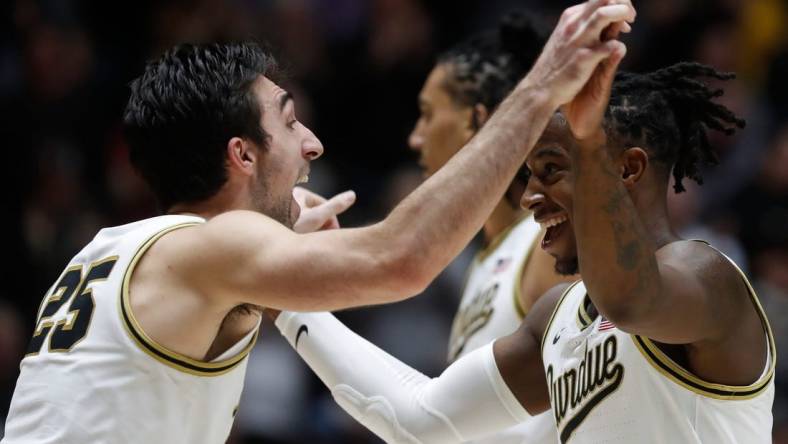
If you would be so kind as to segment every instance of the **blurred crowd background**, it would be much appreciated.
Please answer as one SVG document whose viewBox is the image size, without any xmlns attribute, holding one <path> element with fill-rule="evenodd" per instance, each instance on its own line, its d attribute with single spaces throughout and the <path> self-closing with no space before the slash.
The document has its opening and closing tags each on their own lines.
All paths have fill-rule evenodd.
<svg viewBox="0 0 788 444">
<path fill-rule="evenodd" d="M 571 2 L 554 0 L 209 0 L 187 1 L 9 0 L 0 3 L 0 138 L 9 157 L 2 164 L 5 264 L 0 287 L 0 422 L 5 416 L 40 299 L 68 261 L 101 228 L 155 215 L 155 203 L 128 163 L 120 122 L 130 80 L 140 73 L 145 62 L 176 43 L 254 39 L 268 42 L 289 72 L 287 87 L 295 93 L 299 118 L 320 137 L 327 151 L 313 166 L 309 187 L 327 196 L 350 188 L 358 192 L 358 202 L 341 220 L 346 227 L 377 221 L 422 180 L 415 156 L 407 147 L 407 136 L 418 115 L 416 96 L 438 53 L 474 31 L 495 26 L 500 16 L 512 8 L 536 13 L 552 26 L 561 10 Z M 738 80 L 726 84 L 725 104 L 747 119 L 748 127 L 733 138 L 714 138 L 723 164 L 707 172 L 705 185 L 671 198 L 672 216 L 686 237 L 707 239 L 730 255 L 748 272 L 770 316 L 782 357 L 788 356 L 788 10 L 787 0 L 641 0 L 635 32 L 626 38 L 630 51 L 623 67 L 637 71 L 653 69 L 683 60 L 696 60 L 739 73 Z M 266 324 L 249 364 L 246 386 L 231 443 L 365 443 L 380 442 L 345 415 L 270 324 Z M 445 365 L 450 325 L 460 294 L 473 243 L 421 298 L 386 307 L 356 310 L 339 314 L 353 328 L 399 358 L 430 375 L 437 375 Z M 778 361 L 774 441 L 788 444 L 788 359 Z"/>
</svg>

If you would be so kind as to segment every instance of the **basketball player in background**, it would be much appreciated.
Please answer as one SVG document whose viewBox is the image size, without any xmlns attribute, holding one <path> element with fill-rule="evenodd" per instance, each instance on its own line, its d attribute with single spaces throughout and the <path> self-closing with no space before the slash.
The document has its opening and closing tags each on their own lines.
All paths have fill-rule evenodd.
<svg viewBox="0 0 788 444">
<path fill-rule="evenodd" d="M 541 246 L 555 258 L 556 269 L 562 273 L 581 273 L 582 281 L 557 286 L 537 301 L 518 331 L 459 359 L 438 378 L 429 379 L 362 339 L 326 313 L 282 314 L 275 320 L 278 327 L 331 390 L 339 405 L 385 440 L 392 443 L 456 443 L 479 437 L 549 410 L 558 428 L 560 443 L 630 442 L 635 443 L 770 443 L 776 350 L 770 325 L 747 278 L 729 258 L 702 241 L 681 240 L 671 228 L 667 214 L 667 193 L 672 172 L 675 192 L 683 191 L 683 178 L 702 182 L 700 166 L 717 161 L 707 137 L 707 129 L 730 134 L 745 123 L 725 107 L 712 101 L 723 93 L 707 86 L 701 79 L 728 80 L 733 76 L 696 63 L 682 63 L 647 74 L 622 73 L 617 79 L 609 106 L 601 108 L 594 119 L 578 119 L 573 108 L 555 116 L 526 161 L 532 175 L 521 201 L 547 229 Z M 606 65 L 603 78 L 588 84 L 592 95 L 607 99 L 614 66 Z M 298 328 L 308 328 L 309 336 L 298 341 Z"/>
<path fill-rule="evenodd" d="M 497 29 L 475 35 L 439 56 L 419 95 L 420 117 L 409 139 L 410 147 L 421 155 L 419 162 L 427 175 L 431 175 L 446 163 L 481 127 L 500 103 L 538 58 L 546 39 L 530 18 L 518 13 L 506 15 Z M 449 363 L 499 337 L 514 333 L 537 298 L 557 284 L 570 278 L 560 276 L 554 270 L 552 257 L 537 245 L 543 233 L 531 212 L 520 207 L 520 199 L 528 180 L 528 168 L 522 168 L 485 223 L 482 231 L 484 246 L 476 255 L 469 269 L 461 302 L 452 327 L 448 357 Z M 555 443 L 557 439 L 554 422 L 551 416 L 545 413 L 508 430 L 479 441 L 499 444 L 542 443 Z"/>
<path fill-rule="evenodd" d="M 291 231 L 301 211 L 293 196 L 293 186 L 306 180 L 310 164 L 324 149 L 314 134 L 297 120 L 292 97 L 275 83 L 275 61 L 255 44 L 178 45 L 150 64 L 134 83 L 124 119 L 128 131 L 132 161 L 155 193 L 166 215 L 103 230 L 72 259 L 44 299 L 12 400 L 3 443 L 218 443 L 227 440 L 243 385 L 247 353 L 252 347 L 260 320 L 260 307 L 297 310 L 333 309 L 395 301 L 418 294 L 470 240 L 490 214 L 556 109 L 567 102 L 582 115 L 595 106 L 594 98 L 579 94 L 603 60 L 621 56 L 617 40 L 600 41 L 601 32 L 613 26 L 628 28 L 635 12 L 626 0 L 592 0 L 570 10 L 558 26 L 540 64 L 521 83 L 467 146 L 401 203 L 381 222 L 364 228 L 330 230 L 301 234 Z"/>
</svg>

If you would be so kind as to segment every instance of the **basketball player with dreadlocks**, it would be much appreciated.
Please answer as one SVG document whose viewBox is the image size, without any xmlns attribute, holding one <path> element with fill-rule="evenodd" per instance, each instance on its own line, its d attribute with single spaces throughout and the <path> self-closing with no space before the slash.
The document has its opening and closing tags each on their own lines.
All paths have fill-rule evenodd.
<svg viewBox="0 0 788 444">
<path fill-rule="evenodd" d="M 410 147 L 420 154 L 420 164 L 428 176 L 445 164 L 479 129 L 499 104 L 535 62 L 546 40 L 531 18 L 521 13 L 513 13 L 504 17 L 498 28 L 477 34 L 455 46 L 439 56 L 419 95 L 420 117 L 409 139 Z M 522 169 L 485 223 L 482 231 L 484 246 L 476 255 L 468 270 L 461 302 L 452 326 L 448 358 L 450 363 L 499 337 L 515 332 L 535 300 L 559 282 L 571 280 L 554 272 L 552 257 L 537 246 L 543 232 L 531 212 L 520 208 L 520 198 L 528 181 L 527 167 Z M 513 428 L 475 442 L 479 444 L 486 442 L 500 444 L 539 443 L 556 443 L 557 437 L 551 414 L 544 413 Z"/>
<path fill-rule="evenodd" d="M 701 79 L 730 80 L 733 76 L 699 64 L 683 63 L 650 73 L 618 75 L 607 110 L 596 121 L 576 119 L 572 108 L 556 115 L 526 161 L 532 175 L 521 204 L 535 213 L 536 220 L 548 227 L 541 246 L 555 258 L 558 272 L 581 274 L 582 281 L 552 289 L 535 304 L 518 331 L 455 362 L 439 378 L 429 379 L 358 337 L 327 314 L 280 314 L 276 324 L 291 342 L 299 326 L 307 325 L 311 335 L 293 346 L 331 389 L 337 403 L 389 443 L 452 443 L 474 438 L 551 409 L 562 443 L 771 443 L 775 348 L 769 323 L 747 278 L 731 260 L 705 242 L 679 239 L 668 222 L 666 199 L 672 171 L 675 192 L 681 192 L 685 177 L 701 183 L 700 165 L 717 161 L 707 137 L 708 129 L 729 134 L 745 124 L 728 109 L 712 100 L 723 92 L 709 88 Z"/>
</svg>

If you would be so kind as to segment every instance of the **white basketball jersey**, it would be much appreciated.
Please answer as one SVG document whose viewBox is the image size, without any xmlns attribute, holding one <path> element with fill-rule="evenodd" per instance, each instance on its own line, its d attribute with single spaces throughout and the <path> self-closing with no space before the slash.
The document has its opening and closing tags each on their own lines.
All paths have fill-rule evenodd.
<svg viewBox="0 0 788 444">
<path fill-rule="evenodd" d="M 554 418 L 557 424 L 561 443 L 603 443 L 762 444 L 771 443 L 772 415 L 771 411 L 774 394 L 775 345 L 767 319 L 751 287 L 747 283 L 753 303 L 762 321 L 768 353 L 765 369 L 758 381 L 748 386 L 729 386 L 705 382 L 674 362 L 647 338 L 623 333 L 601 315 L 592 320 L 586 311 L 586 290 L 581 280 L 569 288 L 560 299 L 542 340 L 542 351 Z"/>
<path fill-rule="evenodd" d="M 450 362 L 498 338 L 511 334 L 520 326 L 525 314 L 520 302 L 520 286 L 523 270 L 532 251 L 540 240 L 540 227 L 530 215 L 518 221 L 492 241 L 486 249 L 478 253 L 469 269 L 467 281 L 460 306 L 453 322 L 449 351 Z M 487 443 L 504 444 L 555 444 L 557 439 L 554 421 L 548 412 L 536 416 L 514 427 L 473 443 L 480 444 Z"/>
<path fill-rule="evenodd" d="M 37 326 L 21 368 L 6 424 L 4 444 L 29 443 L 77 444 L 92 443 L 224 443 L 229 435 L 241 394 L 246 366 L 246 357 L 256 338 L 257 329 L 212 362 L 201 362 L 168 350 L 147 336 L 142 330 L 131 312 L 128 297 L 128 284 L 136 263 L 153 242 L 169 231 L 204 222 L 201 218 L 186 216 L 162 216 L 122 226 L 104 229 L 80 252 L 72 260 L 45 297 L 39 310 Z"/>
</svg>

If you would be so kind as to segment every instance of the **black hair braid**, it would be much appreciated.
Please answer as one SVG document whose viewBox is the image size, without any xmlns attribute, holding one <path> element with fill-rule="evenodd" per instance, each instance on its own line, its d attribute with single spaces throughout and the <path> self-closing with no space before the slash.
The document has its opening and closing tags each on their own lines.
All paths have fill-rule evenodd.
<svg viewBox="0 0 788 444">
<path fill-rule="evenodd" d="M 707 130 L 711 129 L 731 136 L 738 128 L 744 128 L 745 122 L 726 107 L 713 101 L 725 92 L 721 89 L 714 89 L 700 79 L 707 78 L 724 81 L 734 79 L 736 74 L 720 72 L 709 66 L 692 62 L 683 62 L 650 73 L 642 74 L 623 72 L 619 73 L 614 84 L 607 116 L 607 124 L 620 144 L 639 145 L 648 150 L 651 158 L 672 168 L 675 181 L 674 189 L 676 193 L 685 191 L 682 181 L 686 177 L 703 184 L 701 169 L 702 164 L 716 165 L 718 158 L 708 139 Z"/>
<path fill-rule="evenodd" d="M 531 67 L 538 57 L 545 43 L 547 35 L 535 19 L 521 12 L 514 12 L 506 15 L 501 21 L 497 29 L 480 33 L 473 36 L 453 47 L 438 57 L 438 63 L 450 65 L 450 77 L 445 86 L 454 100 L 461 104 L 471 106 L 482 103 L 490 110 L 494 110 Z"/>
</svg>

